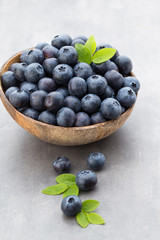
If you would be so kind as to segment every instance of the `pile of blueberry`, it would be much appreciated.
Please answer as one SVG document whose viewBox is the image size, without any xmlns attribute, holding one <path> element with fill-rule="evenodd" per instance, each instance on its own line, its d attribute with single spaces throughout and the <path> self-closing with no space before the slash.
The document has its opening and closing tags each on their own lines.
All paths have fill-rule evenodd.
<svg viewBox="0 0 160 240">
<path fill-rule="evenodd" d="M 75 48 L 76 43 L 86 44 L 87 38 L 84 36 L 79 36 L 73 39 L 67 34 L 55 36 L 52 41 L 50 46 L 48 43 L 38 43 L 34 49 L 29 49 L 22 52 L 20 56 L 20 63 L 16 63 L 12 64 L 9 70 L 2 75 L 2 82 L 4 91 L 6 96 L 14 107 L 23 114 L 31 118 L 48 124 L 57 125 L 65 127 L 77 127 L 100 123 L 113 119 L 116 119 L 136 102 L 136 95 L 140 87 L 140 83 L 136 78 L 131 76 L 132 62 L 128 57 L 120 55 L 117 50 L 115 54 L 111 59 L 100 64 L 93 63 L 90 65 L 86 63 L 78 61 L 78 54 Z M 97 46 L 96 51 L 103 48 L 112 48 L 112 46 L 105 44 L 101 44 Z"/>
</svg>

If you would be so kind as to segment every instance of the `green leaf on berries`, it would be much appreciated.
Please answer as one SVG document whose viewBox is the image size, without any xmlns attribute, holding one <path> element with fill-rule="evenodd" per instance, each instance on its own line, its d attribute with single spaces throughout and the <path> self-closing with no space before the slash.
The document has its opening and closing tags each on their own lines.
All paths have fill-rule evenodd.
<svg viewBox="0 0 160 240">
<path fill-rule="evenodd" d="M 97 224 L 100 225 L 105 223 L 104 219 L 98 214 L 93 212 L 94 213 L 91 213 L 87 214 L 88 221 L 93 224 Z"/>
<path fill-rule="evenodd" d="M 86 214 L 85 214 L 82 212 L 81 212 L 76 215 L 76 219 L 79 224 L 82 228 L 86 228 L 89 224 L 88 218 L 87 218 Z"/>
<path fill-rule="evenodd" d="M 63 198 L 67 197 L 68 196 L 74 195 L 78 196 L 79 192 L 79 189 L 77 185 L 75 185 L 77 184 L 73 185 L 69 187 L 68 188 L 63 194 Z"/>
<path fill-rule="evenodd" d="M 87 47 L 82 44 L 76 43 L 75 46 L 76 49 L 78 54 L 78 61 L 80 62 L 84 62 L 90 64 L 91 62 L 91 55 L 90 51 Z"/>
<path fill-rule="evenodd" d="M 95 64 L 99 64 L 104 62 L 108 60 L 113 57 L 116 52 L 116 49 L 110 48 L 105 48 L 101 49 L 96 52 L 95 53 L 93 57 L 93 61 Z"/>
<path fill-rule="evenodd" d="M 60 175 L 56 178 L 57 183 L 64 183 L 68 186 L 75 185 L 76 183 L 75 178 L 76 180 L 76 176 L 72 174 L 65 173 Z"/>
<path fill-rule="evenodd" d="M 96 48 L 96 44 L 95 39 L 93 35 L 91 35 L 88 39 L 86 43 L 85 42 L 85 46 L 89 49 L 91 55 L 95 52 Z"/>
<path fill-rule="evenodd" d="M 62 183 L 59 184 L 47 187 L 46 189 L 42 190 L 42 193 L 50 195 L 57 195 L 62 193 L 68 188 L 66 184 Z"/>
<path fill-rule="evenodd" d="M 94 211 L 99 205 L 101 203 L 95 200 L 85 200 L 87 201 L 83 201 L 82 206 L 82 210 L 88 213 L 89 212 Z"/>
</svg>

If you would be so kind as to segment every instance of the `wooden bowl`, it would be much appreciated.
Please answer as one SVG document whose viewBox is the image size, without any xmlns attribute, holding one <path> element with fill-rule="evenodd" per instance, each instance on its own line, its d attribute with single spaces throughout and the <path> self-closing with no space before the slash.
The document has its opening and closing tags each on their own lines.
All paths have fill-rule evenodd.
<svg viewBox="0 0 160 240">
<path fill-rule="evenodd" d="M 84 127 L 64 127 L 49 125 L 32 119 L 24 115 L 16 110 L 11 104 L 8 100 L 5 95 L 2 87 L 1 76 L 4 72 L 6 72 L 12 64 L 20 61 L 20 57 L 21 51 L 9 59 L 2 67 L 0 71 L 0 96 L 3 103 L 6 109 L 11 116 L 20 126 L 33 135 L 37 137 L 46 142 L 53 144 L 67 146 L 73 146 L 86 144 L 97 141 L 104 138 L 108 136 L 114 132 L 121 127 L 130 115 L 132 111 L 134 106 L 130 108 L 117 119 L 115 120 L 106 121 L 106 122 Z M 133 72 L 131 76 L 134 76 Z"/>
</svg>

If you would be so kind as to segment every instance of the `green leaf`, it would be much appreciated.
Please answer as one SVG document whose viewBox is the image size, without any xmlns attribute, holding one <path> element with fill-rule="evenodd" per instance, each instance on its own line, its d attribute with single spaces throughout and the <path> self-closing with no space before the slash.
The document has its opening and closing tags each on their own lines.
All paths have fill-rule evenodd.
<svg viewBox="0 0 160 240">
<path fill-rule="evenodd" d="M 77 185 L 75 185 L 77 184 L 73 185 L 69 187 L 68 188 L 63 194 L 63 198 L 68 197 L 66 196 L 74 195 L 78 196 L 79 192 L 79 189 Z"/>
<path fill-rule="evenodd" d="M 76 176 L 72 174 L 65 173 L 60 175 L 56 178 L 57 183 L 64 183 L 68 186 L 74 185 L 76 182 L 75 183 Z"/>
<path fill-rule="evenodd" d="M 87 216 L 82 212 L 81 212 L 77 214 L 76 217 L 77 221 L 82 228 L 86 228 L 89 224 L 89 222 Z"/>
<path fill-rule="evenodd" d="M 85 45 L 89 50 L 91 54 L 91 55 L 95 52 L 96 48 L 96 44 L 95 39 L 93 35 L 91 35 L 88 39 L 86 43 L 85 44 Z"/>
<path fill-rule="evenodd" d="M 91 213 L 87 214 L 88 221 L 93 224 L 97 224 L 100 225 L 105 223 L 104 219 L 98 214 L 96 213 Z"/>
<path fill-rule="evenodd" d="M 95 64 L 99 64 L 108 60 L 113 57 L 116 52 L 116 49 L 110 48 L 103 48 L 96 52 L 95 53 L 93 57 L 93 61 Z"/>
<path fill-rule="evenodd" d="M 42 190 L 42 193 L 50 195 L 57 195 L 62 193 L 68 188 L 66 184 L 62 183 L 59 184 L 47 187 L 46 189 Z"/>
<path fill-rule="evenodd" d="M 82 205 L 82 210 L 86 212 L 89 212 L 94 211 L 99 205 L 101 203 L 95 200 L 87 200 L 83 202 Z"/>
<path fill-rule="evenodd" d="M 84 62 L 90 64 L 91 62 L 91 55 L 90 51 L 87 47 L 82 44 L 76 43 L 75 46 L 76 49 L 78 54 L 78 61 L 80 62 Z"/>
</svg>

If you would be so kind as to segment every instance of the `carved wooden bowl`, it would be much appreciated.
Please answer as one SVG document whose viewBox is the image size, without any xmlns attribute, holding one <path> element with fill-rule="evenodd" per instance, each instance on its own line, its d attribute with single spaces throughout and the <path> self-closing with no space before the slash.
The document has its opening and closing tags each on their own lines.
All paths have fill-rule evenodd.
<svg viewBox="0 0 160 240">
<path fill-rule="evenodd" d="M 0 96 L 3 103 L 6 109 L 11 116 L 20 126 L 33 135 L 37 137 L 46 142 L 53 144 L 67 146 L 73 146 L 86 144 L 97 141 L 104 138 L 108 136 L 120 128 L 124 123 L 130 115 L 132 111 L 134 106 L 130 108 L 117 119 L 115 120 L 106 121 L 106 122 L 88 126 L 82 127 L 63 127 L 51 125 L 46 124 L 32 119 L 24 115 L 16 110 L 11 104 L 8 100 L 5 95 L 2 87 L 1 78 L 0 79 Z M 7 71 L 12 64 L 20 61 L 20 57 L 21 51 L 8 60 L 2 67 L 0 71 L 0 77 L 6 71 Z M 131 76 L 134 76 L 133 72 Z"/>
</svg>

